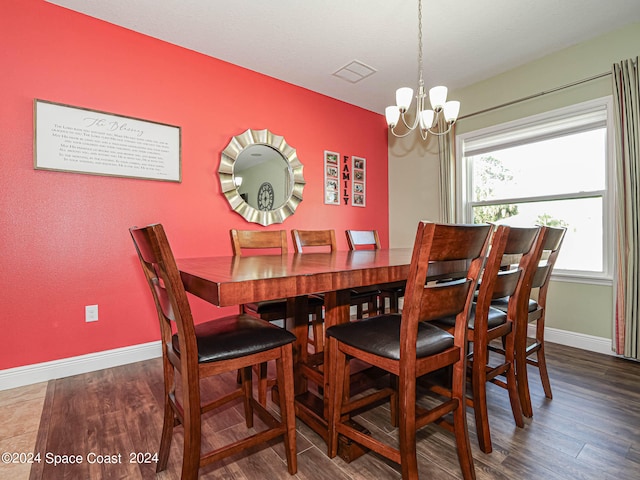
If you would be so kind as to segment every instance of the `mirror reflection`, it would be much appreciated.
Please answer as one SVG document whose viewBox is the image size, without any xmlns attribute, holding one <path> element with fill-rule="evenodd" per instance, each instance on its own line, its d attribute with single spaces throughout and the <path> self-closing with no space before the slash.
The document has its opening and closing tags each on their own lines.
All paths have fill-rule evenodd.
<svg viewBox="0 0 640 480">
<path fill-rule="evenodd" d="M 263 211 L 267 211 L 279 208 L 287 201 L 291 193 L 292 183 L 292 175 L 287 161 L 278 150 L 266 145 L 257 144 L 246 147 L 239 155 L 233 167 L 233 178 L 238 192 L 242 199 L 252 207 Z"/>
<path fill-rule="evenodd" d="M 249 129 L 241 134 L 233 137 L 222 153 L 218 172 L 222 191 L 233 210 L 250 222 L 258 223 L 265 226 L 276 223 L 281 223 L 289 216 L 293 214 L 301 201 L 305 183 L 303 173 L 303 167 L 297 156 L 295 149 L 288 145 L 284 138 L 267 130 L 255 130 Z"/>
</svg>

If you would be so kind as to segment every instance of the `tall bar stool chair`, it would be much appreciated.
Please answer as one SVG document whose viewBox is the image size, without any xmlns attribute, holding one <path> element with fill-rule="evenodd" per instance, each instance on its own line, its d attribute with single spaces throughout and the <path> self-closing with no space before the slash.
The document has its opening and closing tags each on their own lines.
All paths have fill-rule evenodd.
<svg viewBox="0 0 640 480">
<path fill-rule="evenodd" d="M 274 252 L 280 255 L 288 254 L 287 236 L 285 230 L 270 231 L 244 230 L 230 229 L 233 254 L 237 256 L 242 256 L 247 253 L 255 253 Z M 246 313 L 277 324 L 283 327 L 287 316 L 287 299 L 278 299 L 240 305 L 240 313 Z M 258 369 L 258 397 L 261 404 L 266 405 L 268 388 L 275 384 L 275 378 L 269 379 L 267 375 L 267 364 L 263 363 Z M 322 316 L 323 300 L 316 297 L 307 297 L 308 312 L 315 314 L 314 322 L 319 324 L 322 329 Z"/>
<path fill-rule="evenodd" d="M 521 333 L 516 335 L 519 345 L 516 345 L 516 371 L 518 378 L 518 387 L 523 413 L 526 417 L 533 417 L 533 412 L 528 379 L 527 364 L 538 367 L 546 399 L 552 399 L 552 393 L 546 363 L 544 347 L 544 336 L 547 296 L 551 275 L 557 259 L 566 232 L 566 228 L 550 227 L 541 227 L 543 231 L 542 250 L 532 281 L 531 287 L 533 292 L 537 292 L 537 299 L 531 298 L 522 303 L 523 320 L 520 324 L 522 329 Z M 503 298 L 492 301 L 492 306 L 504 311 L 507 307 L 509 298 Z M 527 337 L 527 324 L 535 322 L 535 337 L 531 343 Z M 536 358 L 531 358 L 534 354 Z"/>
<path fill-rule="evenodd" d="M 175 425 L 182 424 L 184 428 L 182 480 L 197 479 L 199 468 L 252 447 L 262 445 L 274 438 L 283 437 L 289 474 L 293 475 L 297 472 L 296 453 L 292 346 L 296 336 L 259 318 L 243 314 L 228 316 L 195 325 L 185 290 L 170 247 L 162 225 L 156 224 L 141 228 L 131 227 L 130 232 L 144 273 L 151 291 L 160 323 L 164 377 L 164 416 L 157 468 L 157 473 L 166 469 Z M 203 415 L 238 398 L 243 399 L 247 428 L 253 428 L 253 413 L 257 414 L 269 428 L 238 441 L 206 453 L 201 453 Z M 275 359 L 280 393 L 280 406 L 281 420 L 277 419 L 253 397 L 251 382 L 251 366 Z M 238 370 L 242 371 L 242 383 L 239 388 L 205 405 L 201 404 L 200 379 Z M 176 394 L 178 384 L 180 393 Z"/>
<path fill-rule="evenodd" d="M 403 314 L 385 314 L 327 328 L 328 348 L 330 357 L 329 408 L 329 457 L 335 457 L 338 449 L 338 436 L 342 435 L 399 464 L 403 479 L 418 479 L 416 443 L 416 430 L 432 422 L 448 426 L 454 433 L 462 474 L 465 479 L 476 478 L 467 427 L 465 401 L 466 377 L 467 325 L 474 293 L 486 255 L 491 227 L 487 225 L 448 225 L 420 222 L 418 226 L 407 283 Z M 351 415 L 378 404 L 386 398 L 390 398 L 392 426 L 399 426 L 399 449 L 387 444 L 351 426 L 349 421 Z M 349 377 L 348 358 L 356 358 L 391 373 L 394 386 L 351 399 L 345 379 Z M 440 403 L 428 409 L 419 406 L 416 401 L 416 381 L 418 377 L 441 369 L 449 373 L 452 389 L 450 394 L 442 397 Z M 459 279 L 448 282 L 426 282 L 434 262 L 459 261 L 467 266 Z M 456 325 L 453 335 L 433 325 L 433 321 L 452 315 L 456 315 Z M 453 425 L 449 424 L 445 418 L 450 412 L 453 416 Z"/>
<path fill-rule="evenodd" d="M 520 428 L 524 427 L 523 418 L 517 383 L 515 362 L 517 309 L 520 301 L 529 298 L 531 282 L 541 252 L 542 242 L 539 228 L 516 228 L 505 226 L 497 226 L 493 234 L 489 255 L 486 262 L 476 300 L 471 308 L 468 333 L 468 341 L 474 346 L 468 357 L 471 367 L 470 378 L 472 387 L 471 395 L 467 397 L 467 405 L 473 407 L 479 446 L 484 453 L 490 453 L 492 449 L 487 403 L 487 382 L 493 383 L 507 390 L 515 423 Z M 502 346 L 499 364 L 495 358 L 490 358 L 491 342 L 499 339 Z M 508 297 L 507 309 L 503 311 L 491 306 L 492 299 Z M 437 323 L 450 331 L 455 327 L 455 317 L 449 317 Z M 505 269 L 503 265 L 503 258 L 517 259 L 518 263 Z M 437 385 L 432 387 L 437 391 L 442 391 Z"/>
<path fill-rule="evenodd" d="M 389 299 L 389 313 L 398 313 L 399 307 L 399 298 L 403 297 L 406 285 L 406 281 L 397 282 L 380 285 L 379 308 L 380 313 L 384 313 L 386 306 L 386 300 Z M 369 249 L 380 249 L 381 246 L 377 230 L 345 230 L 347 240 L 350 250 Z"/>
<path fill-rule="evenodd" d="M 296 253 L 307 253 L 310 251 L 328 251 L 333 252 L 337 250 L 337 244 L 334 230 L 299 230 L 295 229 L 291 231 L 294 246 Z M 371 315 L 377 312 L 380 290 L 377 286 L 351 289 L 351 305 L 356 307 L 356 318 L 363 318 L 364 314 Z M 322 325 L 322 329 L 314 330 L 314 344 L 316 348 L 316 352 L 322 352 L 324 343 L 324 325 Z M 317 296 L 323 298 L 322 293 Z M 365 304 L 368 307 L 364 309 Z"/>
</svg>

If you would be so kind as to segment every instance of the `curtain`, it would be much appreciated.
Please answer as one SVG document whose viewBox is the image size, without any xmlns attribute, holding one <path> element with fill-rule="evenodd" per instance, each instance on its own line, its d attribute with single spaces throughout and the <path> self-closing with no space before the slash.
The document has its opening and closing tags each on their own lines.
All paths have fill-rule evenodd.
<svg viewBox="0 0 640 480">
<path fill-rule="evenodd" d="M 455 190 L 454 186 L 455 170 L 455 123 L 448 134 L 438 137 L 439 155 L 439 172 L 440 194 L 440 221 L 446 223 L 455 223 Z"/>
<path fill-rule="evenodd" d="M 630 59 L 614 64 L 612 70 L 616 133 L 616 163 L 617 259 L 617 266 L 614 344 L 616 352 L 628 358 L 640 359 L 640 231 L 640 85 L 638 71 L 638 56 L 634 60 Z"/>
</svg>

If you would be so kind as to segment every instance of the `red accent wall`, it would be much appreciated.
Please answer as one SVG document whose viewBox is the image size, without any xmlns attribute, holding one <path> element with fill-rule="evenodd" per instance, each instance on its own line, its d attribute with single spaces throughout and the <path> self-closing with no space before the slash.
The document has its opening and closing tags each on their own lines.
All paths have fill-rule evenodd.
<svg viewBox="0 0 640 480">
<path fill-rule="evenodd" d="M 231 254 L 229 228 L 265 228 L 248 222 L 231 210 L 221 192 L 217 176 L 220 153 L 231 137 L 249 128 L 270 130 L 285 137 L 303 163 L 306 182 L 304 199 L 292 218 L 270 228 L 335 228 L 340 248 L 346 249 L 345 228 L 379 229 L 383 245 L 388 243 L 388 186 L 386 125 L 382 116 L 272 78 L 37 0 L 3 0 L 0 9 L 0 318 L 3 344 L 0 369 L 31 364 L 159 340 L 159 331 L 153 307 L 128 231 L 129 226 L 163 222 L 177 257 Z M 33 102 L 35 98 L 180 126 L 182 130 L 182 184 L 33 170 Z M 324 149 L 367 158 L 367 207 L 323 205 L 323 153 Z M 192 304 L 197 318 L 216 317 L 229 312 L 196 299 Z M 84 305 L 99 304 L 99 322 L 84 323 Z"/>
</svg>

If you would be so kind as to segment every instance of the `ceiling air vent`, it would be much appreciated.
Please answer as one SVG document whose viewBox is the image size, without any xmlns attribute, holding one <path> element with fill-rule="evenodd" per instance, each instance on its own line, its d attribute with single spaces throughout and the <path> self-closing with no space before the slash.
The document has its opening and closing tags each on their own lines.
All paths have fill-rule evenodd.
<svg viewBox="0 0 640 480">
<path fill-rule="evenodd" d="M 342 67 L 333 73 L 333 75 L 351 83 L 356 83 L 371 75 L 377 71 L 369 66 L 357 60 L 355 60 Z"/>
</svg>

